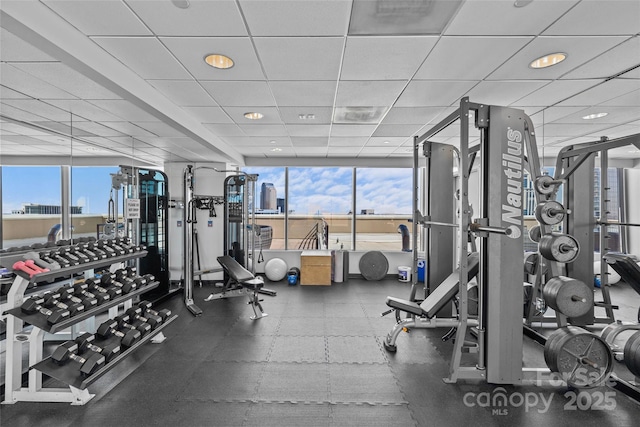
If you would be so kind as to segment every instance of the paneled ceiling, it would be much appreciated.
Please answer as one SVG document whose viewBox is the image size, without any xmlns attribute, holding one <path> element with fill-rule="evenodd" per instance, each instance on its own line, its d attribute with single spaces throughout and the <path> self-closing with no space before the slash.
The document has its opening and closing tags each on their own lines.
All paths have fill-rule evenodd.
<svg viewBox="0 0 640 427">
<path fill-rule="evenodd" d="M 411 137 L 424 132 L 452 111 L 464 95 L 479 103 L 523 108 L 535 122 L 539 145 L 548 156 L 569 144 L 640 133 L 640 1 L 636 0 L 238 0 L 71 0 L 3 0 L 0 4 L 0 152 L 4 164 L 12 157 L 53 159 L 68 155 L 105 162 L 117 156 L 148 163 L 221 161 L 239 165 L 336 164 L 397 164 L 411 158 Z M 567 60 L 547 69 L 531 69 L 529 62 L 551 52 L 566 52 Z M 236 64 L 226 71 L 208 66 L 202 58 L 211 53 L 228 55 Z M 616 149 L 617 158 L 640 158 L 639 149 Z M 452 142 L 458 137 L 455 129 L 439 136 L 439 141 Z M 246 112 L 262 113 L 260 121 L 244 118 Z M 604 117 L 588 120 L 582 118 L 593 113 L 609 113 Z"/>
</svg>

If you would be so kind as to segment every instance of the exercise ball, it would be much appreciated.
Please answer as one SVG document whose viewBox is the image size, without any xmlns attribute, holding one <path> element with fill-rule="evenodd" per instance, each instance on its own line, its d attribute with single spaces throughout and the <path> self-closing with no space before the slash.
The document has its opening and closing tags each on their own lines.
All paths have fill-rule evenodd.
<svg viewBox="0 0 640 427">
<path fill-rule="evenodd" d="M 607 280 L 608 278 L 608 284 L 614 284 L 618 283 L 621 279 L 621 276 L 610 266 L 607 267 L 608 275 Z M 601 272 L 601 263 L 598 259 L 597 261 L 594 261 L 594 275 L 596 276 L 600 276 Z"/>
<path fill-rule="evenodd" d="M 279 258 L 273 258 L 268 261 L 265 265 L 265 274 L 268 279 L 272 281 L 279 281 L 285 278 L 288 270 L 288 267 L 285 261 Z"/>
</svg>

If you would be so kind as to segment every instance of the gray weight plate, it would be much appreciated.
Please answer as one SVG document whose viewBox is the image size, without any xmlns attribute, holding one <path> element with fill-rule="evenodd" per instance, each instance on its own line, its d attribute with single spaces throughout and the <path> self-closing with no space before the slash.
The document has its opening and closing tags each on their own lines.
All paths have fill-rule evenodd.
<svg viewBox="0 0 640 427">
<path fill-rule="evenodd" d="M 524 272 L 527 274 L 535 274 L 539 261 L 539 254 L 536 252 L 526 252 L 524 259 Z"/>
<path fill-rule="evenodd" d="M 564 263 L 568 263 L 574 261 L 579 254 L 580 249 L 577 240 L 570 235 L 554 233 L 552 234 L 542 236 L 539 243 L 539 251 L 542 256 L 549 260 Z"/>
<path fill-rule="evenodd" d="M 592 289 L 582 281 L 575 279 L 562 276 L 550 278 L 543 288 L 543 293 L 546 303 L 555 310 L 571 318 L 579 317 L 589 312 L 594 303 L 594 297 Z"/>
<path fill-rule="evenodd" d="M 630 338 L 625 345 L 624 350 L 624 362 L 627 367 L 631 373 L 633 373 L 636 377 L 640 377 L 640 332 L 637 332 Z"/>
<path fill-rule="evenodd" d="M 560 223 L 564 219 L 565 211 L 564 207 L 560 203 L 556 201 L 547 201 L 541 203 L 537 205 L 534 215 L 539 222 L 546 225 L 555 225 Z"/>
<path fill-rule="evenodd" d="M 529 237 L 532 241 L 537 243 L 540 241 L 541 237 L 541 229 L 539 225 L 534 225 L 529 231 Z"/>
<path fill-rule="evenodd" d="M 360 272 L 366 280 L 370 280 L 375 281 L 383 279 L 387 275 L 389 267 L 388 261 L 386 257 L 382 252 L 376 251 L 369 251 L 362 256 L 359 263 Z"/>
<path fill-rule="evenodd" d="M 555 189 L 555 185 L 550 182 L 553 181 L 553 177 L 547 175 L 543 175 L 536 178 L 534 182 L 534 187 L 537 192 L 544 195 L 548 195 L 553 193 Z"/>
</svg>

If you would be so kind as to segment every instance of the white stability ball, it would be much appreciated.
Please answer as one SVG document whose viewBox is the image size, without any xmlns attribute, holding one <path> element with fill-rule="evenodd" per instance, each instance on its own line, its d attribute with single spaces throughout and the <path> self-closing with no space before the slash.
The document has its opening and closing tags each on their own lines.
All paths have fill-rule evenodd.
<svg viewBox="0 0 640 427">
<path fill-rule="evenodd" d="M 620 275 L 610 266 L 607 268 L 608 274 L 607 280 L 608 284 L 614 284 L 618 283 L 621 279 Z M 601 273 L 601 263 L 599 260 L 595 261 L 594 262 L 594 275 L 600 275 Z"/>
<path fill-rule="evenodd" d="M 284 260 L 280 258 L 273 258 L 268 261 L 265 266 L 265 274 L 268 279 L 272 281 L 279 281 L 285 278 L 288 270 L 288 266 Z"/>
</svg>

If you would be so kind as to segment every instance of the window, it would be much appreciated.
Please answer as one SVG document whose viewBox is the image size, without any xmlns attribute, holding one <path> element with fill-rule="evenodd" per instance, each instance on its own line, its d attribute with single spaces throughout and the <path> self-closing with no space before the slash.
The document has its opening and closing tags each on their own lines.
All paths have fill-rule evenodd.
<svg viewBox="0 0 640 427">
<path fill-rule="evenodd" d="M 413 175 L 413 170 L 405 168 L 357 168 L 356 173 L 356 246 L 357 250 L 397 250 L 410 249 L 411 238 L 406 237 L 403 244 L 403 237 L 407 233 L 411 234 L 412 201 Z"/>
<path fill-rule="evenodd" d="M 71 198 L 72 232 L 74 238 L 93 236 L 96 237 L 100 228 L 106 222 L 109 211 L 109 202 L 112 184 L 110 173 L 117 173 L 119 167 L 81 167 L 73 166 L 71 170 Z M 117 203 L 119 214 L 123 212 L 123 191 L 119 191 Z"/>
<path fill-rule="evenodd" d="M 2 247 L 24 246 L 36 243 L 43 243 L 50 239 L 54 239 L 60 233 L 61 215 L 61 167 L 32 167 L 2 166 L 2 211 L 3 215 L 2 240 Z"/>
<path fill-rule="evenodd" d="M 256 225 L 260 226 L 260 235 L 258 244 L 265 249 L 285 249 L 285 214 L 285 168 L 259 168 L 244 168 L 243 172 L 250 174 L 257 174 L 258 178 L 255 189 L 256 193 L 255 197 L 256 209 Z"/>
</svg>

